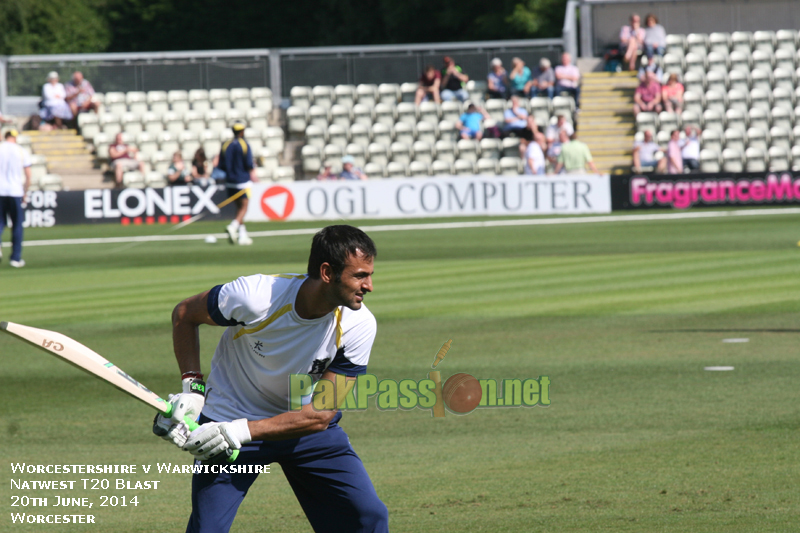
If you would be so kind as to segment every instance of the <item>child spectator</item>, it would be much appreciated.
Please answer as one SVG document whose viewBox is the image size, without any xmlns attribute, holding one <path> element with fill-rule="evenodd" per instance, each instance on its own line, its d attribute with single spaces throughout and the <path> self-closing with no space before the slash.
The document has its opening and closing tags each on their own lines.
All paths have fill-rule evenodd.
<svg viewBox="0 0 800 533">
<path fill-rule="evenodd" d="M 437 103 L 441 103 L 440 95 L 441 73 L 432 65 L 427 65 L 420 79 L 415 97 L 415 104 L 418 105 L 425 100 L 432 100 Z"/>
<path fill-rule="evenodd" d="M 637 88 L 634 94 L 634 117 L 643 111 L 660 113 L 662 109 L 661 100 L 662 96 L 660 83 L 656 79 L 654 73 L 648 72 L 645 79 L 640 84 Z"/>
<path fill-rule="evenodd" d="M 644 47 L 647 58 L 652 58 L 654 54 L 661 56 L 665 55 L 666 45 L 666 32 L 663 26 L 659 24 L 656 16 L 652 14 L 648 14 L 646 18 Z"/>
<path fill-rule="evenodd" d="M 546 96 L 551 99 L 554 97 L 555 85 L 556 80 L 554 70 L 552 69 L 550 60 L 546 58 L 542 58 L 539 63 L 536 75 L 529 83 L 527 88 L 531 97 Z"/>
<path fill-rule="evenodd" d="M 678 82 L 677 74 L 673 73 L 669 76 L 667 84 L 662 87 L 662 102 L 666 111 L 670 112 L 681 113 L 683 106 L 683 102 L 684 86 Z"/>
<path fill-rule="evenodd" d="M 441 72 L 441 88 L 440 96 L 443 101 L 447 101 L 458 100 L 462 102 L 466 101 L 469 97 L 467 90 L 463 87 L 469 78 L 455 62 L 450 56 L 443 57 L 444 67 Z"/>
<path fill-rule="evenodd" d="M 210 180 L 208 172 L 208 163 L 204 148 L 198 148 L 193 157 L 191 173 L 193 180 L 197 183 L 203 186 L 207 185 Z"/>
<path fill-rule="evenodd" d="M 339 180 L 339 175 L 332 170 L 332 164 L 330 161 L 326 161 L 324 164 L 317 177 L 317 180 L 322 181 L 335 180 Z"/>
<path fill-rule="evenodd" d="M 570 54 L 566 52 L 562 54 L 562 64 L 555 68 L 555 74 L 556 82 L 555 93 L 558 94 L 562 92 L 566 92 L 574 98 L 576 107 L 580 109 L 580 72 L 577 66 L 572 65 Z"/>
<path fill-rule="evenodd" d="M 461 139 L 474 139 L 479 140 L 483 137 L 482 126 L 483 119 L 491 119 L 490 115 L 484 110 L 475 106 L 476 105 L 470 102 L 466 111 L 460 117 L 456 124 L 457 128 L 460 132 Z"/>
<path fill-rule="evenodd" d="M 167 178 L 170 185 L 185 185 L 192 182 L 193 177 L 191 171 L 186 166 L 184 162 L 180 151 L 176 151 L 173 155 L 172 162 L 167 171 Z"/>
<path fill-rule="evenodd" d="M 526 66 L 523 60 L 515 56 L 512 60 L 512 69 L 508 76 L 511 91 L 511 95 L 526 96 L 529 85 L 532 75 L 530 68 Z"/>
<path fill-rule="evenodd" d="M 506 70 L 502 67 L 502 62 L 498 57 L 491 60 L 491 69 L 487 77 L 488 94 L 489 98 L 506 99 L 508 96 L 508 80 Z"/>
<path fill-rule="evenodd" d="M 624 61 L 627 62 L 628 70 L 635 70 L 636 61 L 639 53 L 644 49 L 645 31 L 641 26 L 641 20 L 639 15 L 635 13 L 630 16 L 630 25 L 626 25 L 621 28 L 620 35 L 620 51 L 624 53 Z"/>
</svg>

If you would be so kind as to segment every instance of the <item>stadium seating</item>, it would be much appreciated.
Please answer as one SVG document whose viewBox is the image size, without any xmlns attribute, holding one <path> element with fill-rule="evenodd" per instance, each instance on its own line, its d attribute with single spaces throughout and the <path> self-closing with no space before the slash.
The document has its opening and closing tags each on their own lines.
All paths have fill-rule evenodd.
<svg viewBox="0 0 800 533">
<path fill-rule="evenodd" d="M 678 35 L 667 35 L 667 54 L 660 61 L 665 73 L 677 73 L 685 85 L 684 110 L 681 116 L 640 114 L 636 122 L 637 133 L 649 129 L 655 132 L 695 125 L 703 130 L 701 141 L 701 170 L 710 172 L 717 168 L 727 172 L 772 170 L 777 171 L 800 167 L 800 132 L 797 115 L 800 110 L 800 90 L 796 89 L 800 74 L 800 56 L 797 52 L 800 42 L 800 33 L 795 30 L 780 30 L 776 32 L 768 31 Z"/>
</svg>

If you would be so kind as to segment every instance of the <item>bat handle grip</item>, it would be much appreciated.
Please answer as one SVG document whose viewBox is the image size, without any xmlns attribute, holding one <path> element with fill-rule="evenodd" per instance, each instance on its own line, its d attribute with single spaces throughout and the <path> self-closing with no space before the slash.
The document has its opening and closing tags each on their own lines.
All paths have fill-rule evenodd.
<svg viewBox="0 0 800 533">
<path fill-rule="evenodd" d="M 239 450 L 233 450 L 229 448 L 224 451 L 227 456 L 227 462 L 232 464 L 236 460 L 239 454 Z M 200 427 L 200 426 L 196 421 L 191 419 L 190 417 L 186 416 L 184 419 L 185 424 L 187 425 L 190 431 L 194 431 Z"/>
</svg>

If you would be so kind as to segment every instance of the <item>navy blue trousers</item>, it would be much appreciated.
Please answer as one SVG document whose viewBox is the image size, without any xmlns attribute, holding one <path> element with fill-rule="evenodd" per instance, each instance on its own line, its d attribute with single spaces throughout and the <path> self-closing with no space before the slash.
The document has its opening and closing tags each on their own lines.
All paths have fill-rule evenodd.
<svg viewBox="0 0 800 533">
<path fill-rule="evenodd" d="M 280 465 L 315 532 L 339 532 L 343 533 L 370 532 L 380 533 L 388 532 L 388 510 L 379 498 L 361 461 L 352 448 L 347 435 L 337 422 L 342 417 L 340 412 L 333 420 L 327 430 L 297 439 L 271 442 L 254 441 L 243 446 L 234 465 L 265 465 L 275 462 Z M 258 474 L 241 473 L 193 474 L 192 487 L 192 512 L 186 533 L 216 533 L 229 531 L 241 503 Z M 199 423 L 211 421 L 203 416 Z"/>
<path fill-rule="evenodd" d="M 7 217 L 11 219 L 13 225 L 12 232 L 12 251 L 11 260 L 19 261 L 21 259 L 22 249 L 24 215 L 24 211 L 21 204 L 22 197 L 0 196 L 0 238 L 6 226 Z"/>
</svg>

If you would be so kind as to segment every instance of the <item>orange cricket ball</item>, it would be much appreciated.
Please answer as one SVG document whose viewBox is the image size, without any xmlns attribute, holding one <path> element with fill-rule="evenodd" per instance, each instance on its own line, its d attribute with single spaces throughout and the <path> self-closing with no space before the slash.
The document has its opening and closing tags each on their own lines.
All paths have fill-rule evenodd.
<svg viewBox="0 0 800 533">
<path fill-rule="evenodd" d="M 459 414 L 466 414 L 474 410 L 480 402 L 482 397 L 482 390 L 479 382 L 476 378 L 469 374 L 463 373 L 457 373 L 448 378 L 443 387 L 443 396 L 444 402 L 450 411 Z"/>
</svg>

